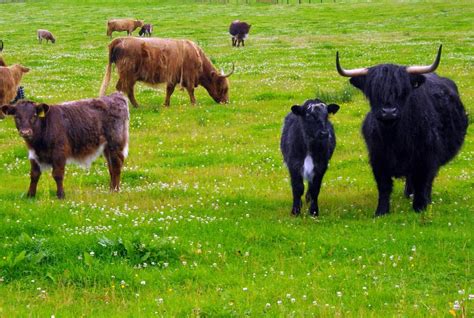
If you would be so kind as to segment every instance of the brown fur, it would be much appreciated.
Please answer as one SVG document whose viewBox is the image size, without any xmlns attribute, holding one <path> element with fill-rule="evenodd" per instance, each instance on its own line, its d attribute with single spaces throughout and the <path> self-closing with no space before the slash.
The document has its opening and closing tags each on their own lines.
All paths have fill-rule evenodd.
<svg viewBox="0 0 474 318">
<path fill-rule="evenodd" d="M 142 27 L 145 23 L 141 20 L 127 19 L 112 19 L 107 22 L 107 36 L 112 37 L 112 33 L 114 32 L 127 31 L 127 35 L 132 35 L 132 32 L 138 28 L 138 27 Z"/>
<path fill-rule="evenodd" d="M 216 102 L 223 103 L 228 102 L 228 75 L 220 75 L 200 47 L 191 41 L 153 38 L 135 38 L 130 37 L 114 39 L 109 45 L 109 61 L 99 95 L 104 95 L 111 78 L 112 64 L 116 64 L 119 78 L 116 86 L 117 90 L 125 92 L 134 106 L 139 107 L 134 95 L 134 86 L 137 81 L 153 84 L 166 83 L 167 91 L 164 105 L 169 106 L 171 95 L 178 83 L 188 91 L 192 104 L 195 104 L 194 90 L 198 85 L 202 85 Z"/>
<path fill-rule="evenodd" d="M 20 134 L 24 139 L 30 152 L 31 174 L 31 181 L 28 196 L 33 198 L 36 193 L 36 187 L 42 171 L 47 166 L 51 166 L 53 170 L 53 176 L 57 185 L 57 198 L 64 198 L 63 182 L 65 166 L 68 160 L 82 163 L 87 166 L 95 159 L 93 155 L 99 155 L 102 149 L 108 164 L 111 180 L 110 187 L 111 191 L 119 191 L 120 175 L 128 147 L 128 124 L 129 118 L 127 101 L 120 92 L 114 94 L 97 99 L 89 99 L 70 102 L 52 106 L 25 101 L 18 102 L 15 106 L 7 105 L 1 107 L 3 113 L 15 116 L 15 124 Z"/>
<path fill-rule="evenodd" d="M 11 102 L 16 96 L 18 87 L 21 81 L 23 74 L 28 72 L 30 69 L 18 64 L 8 67 L 0 66 L 0 105 L 7 104 Z"/>
<path fill-rule="evenodd" d="M 37 30 L 37 38 L 40 44 L 44 38 L 46 41 L 46 42 L 50 41 L 53 43 L 55 43 L 56 40 L 52 33 L 47 30 L 42 29 L 38 29 L 40 30 Z"/>
</svg>

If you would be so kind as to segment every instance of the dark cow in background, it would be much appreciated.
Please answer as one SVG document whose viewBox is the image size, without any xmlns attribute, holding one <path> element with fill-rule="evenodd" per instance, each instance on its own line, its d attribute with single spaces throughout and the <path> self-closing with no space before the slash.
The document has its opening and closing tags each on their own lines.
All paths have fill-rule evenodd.
<svg viewBox="0 0 474 318">
<path fill-rule="evenodd" d="M 232 46 L 236 46 L 239 47 L 241 43 L 243 47 L 244 46 L 244 40 L 247 39 L 251 25 L 245 22 L 241 22 L 240 20 L 236 20 L 231 23 L 231 24 L 229 28 L 229 32 L 232 38 Z"/>
<path fill-rule="evenodd" d="M 52 173 L 57 185 L 57 197 L 61 199 L 65 196 L 63 186 L 63 181 L 66 163 L 76 163 L 88 167 L 102 152 L 106 158 L 111 179 L 110 187 L 112 191 L 119 191 L 121 169 L 128 152 L 128 131 L 129 115 L 127 101 L 119 92 L 99 99 L 89 99 L 64 103 L 59 105 L 52 106 L 25 101 L 18 102 L 15 106 L 5 105 L 1 108 L 2 112 L 9 115 L 14 115 L 16 127 L 23 138 L 29 150 L 29 157 L 31 165 L 31 181 L 27 197 L 35 197 L 37 184 L 43 170 L 52 167 Z"/>
<path fill-rule="evenodd" d="M 315 216 L 319 216 L 318 198 L 323 177 L 327 169 L 329 161 L 335 149 L 336 141 L 334 130 L 332 125 L 328 119 L 329 114 L 334 114 L 338 111 L 339 106 L 335 104 L 331 104 L 327 105 L 318 99 L 313 100 L 308 100 L 301 106 L 296 105 L 292 106 L 291 111 L 285 118 L 282 134 L 280 147 L 286 164 L 290 173 L 293 196 L 293 205 L 291 213 L 299 216 L 302 204 L 301 197 L 304 192 L 304 179 L 308 180 L 308 189 L 306 195 L 306 200 L 311 202 L 309 210 L 310 215 Z"/>
<path fill-rule="evenodd" d="M 440 62 L 442 45 L 440 47 L 435 62 L 429 66 L 404 66 L 389 64 L 383 64 L 367 68 L 345 70 L 340 66 L 338 53 L 336 57 L 336 66 L 340 75 L 350 77 L 350 83 L 362 91 L 369 101 L 370 110 L 364 121 L 362 130 L 368 149 L 372 168 L 379 194 L 378 204 L 375 215 L 380 216 L 389 212 L 391 191 L 394 177 L 406 177 L 405 196 L 413 195 L 413 209 L 418 212 L 424 210 L 431 201 L 432 184 L 439 169 L 456 155 L 462 146 L 468 125 L 468 118 L 454 82 L 450 79 L 441 77 L 434 73 Z"/>
<path fill-rule="evenodd" d="M 228 74 L 219 73 L 199 46 L 188 40 L 179 40 L 152 38 L 139 38 L 126 37 L 113 40 L 109 45 L 109 61 L 100 91 L 100 96 L 104 95 L 111 78 L 112 64 L 116 65 L 119 76 L 116 89 L 126 93 L 134 106 L 139 107 L 134 95 L 134 85 L 138 80 L 152 85 L 166 82 L 166 97 L 164 105 L 169 106 L 171 96 L 177 83 L 187 90 L 193 105 L 195 104 L 194 90 L 198 85 L 202 85 L 217 103 L 227 103 L 229 99 L 228 92 L 229 84 L 227 78 L 233 73 L 234 69 Z"/>
<path fill-rule="evenodd" d="M 2 52 L 4 47 L 4 44 L 2 40 L 0 40 L 0 52 Z"/>
<path fill-rule="evenodd" d="M 153 30 L 153 26 L 150 24 L 144 24 L 141 28 L 139 32 L 139 36 L 146 36 L 150 37 L 152 34 Z"/>
</svg>

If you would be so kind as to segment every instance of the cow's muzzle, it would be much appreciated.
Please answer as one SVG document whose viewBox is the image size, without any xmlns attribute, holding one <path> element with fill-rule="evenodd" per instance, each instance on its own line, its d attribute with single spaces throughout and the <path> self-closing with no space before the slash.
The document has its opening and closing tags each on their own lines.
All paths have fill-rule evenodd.
<svg viewBox="0 0 474 318">
<path fill-rule="evenodd" d="M 20 136 L 27 139 L 31 139 L 33 135 L 33 133 L 32 129 L 23 129 L 19 131 Z"/>
<path fill-rule="evenodd" d="M 382 108 L 380 112 L 380 116 L 379 119 L 385 121 L 390 121 L 397 120 L 399 117 L 399 111 L 396 107 L 392 107 L 390 108 Z"/>
</svg>

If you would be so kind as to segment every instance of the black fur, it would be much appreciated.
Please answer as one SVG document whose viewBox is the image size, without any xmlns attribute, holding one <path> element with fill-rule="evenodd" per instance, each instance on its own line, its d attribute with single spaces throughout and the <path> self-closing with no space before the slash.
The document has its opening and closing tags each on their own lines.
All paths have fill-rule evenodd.
<svg viewBox="0 0 474 318">
<path fill-rule="evenodd" d="M 245 46 L 244 40 L 245 40 L 249 33 L 249 31 L 251 27 L 248 23 L 239 21 L 240 20 L 236 20 L 231 23 L 231 24 L 229 28 L 229 32 L 232 37 L 232 46 L 236 46 L 239 47 L 241 43 L 243 47 L 244 46 Z"/>
<path fill-rule="evenodd" d="M 293 205 L 291 213 L 294 215 L 300 214 L 301 206 L 302 205 L 301 198 L 304 192 L 304 185 L 303 178 L 307 179 L 309 184 L 308 190 L 306 195 L 307 201 L 312 201 L 308 212 L 314 216 L 319 216 L 318 198 L 323 177 L 327 169 L 329 161 L 334 151 L 336 144 L 335 133 L 332 125 L 328 119 L 329 113 L 336 113 L 340 106 L 333 104 L 327 105 L 318 99 L 314 100 L 307 100 L 302 106 L 294 105 L 291 112 L 285 118 L 280 145 L 282 153 L 290 174 L 293 196 Z M 310 173 L 305 175 L 304 168 L 305 159 L 307 156 L 311 157 L 314 168 Z"/>
<path fill-rule="evenodd" d="M 434 73 L 419 75 L 408 74 L 403 66 L 388 64 L 382 64 L 369 69 L 368 74 L 351 78 L 350 83 L 360 89 L 369 100 L 371 109 L 364 121 L 362 131 L 369 153 L 370 161 L 379 192 L 378 204 L 375 215 L 380 216 L 389 212 L 393 177 L 406 177 L 405 196 L 414 195 L 413 209 L 418 212 L 426 209 L 431 200 L 432 183 L 440 167 L 452 159 L 462 146 L 468 125 L 467 115 L 454 82 L 447 78 L 440 77 Z"/>
</svg>

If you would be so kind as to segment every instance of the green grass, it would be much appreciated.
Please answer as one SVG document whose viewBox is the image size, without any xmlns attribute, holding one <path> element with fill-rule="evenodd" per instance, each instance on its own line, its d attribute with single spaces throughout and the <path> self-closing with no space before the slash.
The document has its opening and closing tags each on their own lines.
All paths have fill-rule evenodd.
<svg viewBox="0 0 474 318">
<path fill-rule="evenodd" d="M 434 184 L 433 205 L 422 215 L 412 212 L 409 200 L 404 199 L 402 181 L 395 182 L 390 216 L 373 220 L 377 194 L 359 127 L 369 106 L 359 91 L 353 90 L 335 70 L 335 53 L 339 49 L 343 65 L 348 68 L 368 66 L 379 63 L 430 64 L 440 43 L 445 47 L 438 73 L 456 80 L 467 111 L 473 113 L 474 96 L 473 59 L 473 7 L 471 1 L 431 2 L 335 3 L 292 5 L 240 5 L 204 4 L 191 1 L 119 1 L 33 2 L 0 4 L 0 37 L 6 42 L 3 56 L 8 64 L 20 63 L 31 68 L 22 83 L 29 99 L 50 103 L 97 96 L 107 61 L 106 19 L 116 17 L 138 17 L 154 24 L 154 36 L 192 39 L 198 43 L 219 68 L 229 69 L 234 61 L 237 69 L 231 78 L 230 105 L 216 105 L 202 87 L 197 90 L 197 107 L 190 106 L 186 92 L 176 90 L 169 109 L 162 107 L 165 91 L 138 84 L 136 94 L 141 107 L 131 110 L 130 154 L 123 174 L 121 194 L 111 194 L 107 191 L 109 179 L 104 158 L 97 160 L 88 172 L 69 165 L 65 179 L 66 201 L 55 200 L 55 183 L 47 172 L 41 178 L 36 199 L 26 199 L 29 168 L 27 151 L 10 117 L 0 123 L 0 317 L 157 316 L 304 316 L 385 317 L 448 316 L 456 299 L 462 303 L 468 316 L 474 315 L 474 305 L 467 295 L 474 294 L 473 257 L 474 129 L 470 126 L 463 149 L 454 161 L 442 168 Z M 291 192 L 288 177 L 279 152 L 279 140 L 282 120 L 292 105 L 318 96 L 341 104 L 341 110 L 332 118 L 339 141 L 320 194 L 321 216 L 316 220 L 308 217 L 290 218 Z M 230 22 L 239 18 L 253 25 L 245 48 L 231 48 L 227 29 Z M 47 28 L 57 36 L 56 45 L 36 43 L 35 29 Z"/>
</svg>

